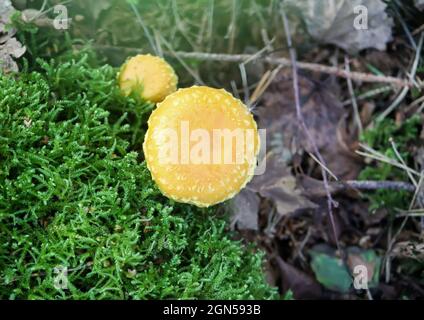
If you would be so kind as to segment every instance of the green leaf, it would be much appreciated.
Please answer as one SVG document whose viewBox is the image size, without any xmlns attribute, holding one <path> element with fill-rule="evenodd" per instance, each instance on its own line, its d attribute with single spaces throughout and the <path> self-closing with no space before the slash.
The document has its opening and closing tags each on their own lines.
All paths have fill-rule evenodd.
<svg viewBox="0 0 424 320">
<path fill-rule="evenodd" d="M 352 283 L 352 280 L 347 268 L 341 259 L 331 256 L 327 254 L 312 251 L 311 253 L 312 259 L 311 266 L 315 274 L 318 281 L 325 287 L 331 290 L 337 291 L 345 293 L 349 291 Z"/>
</svg>

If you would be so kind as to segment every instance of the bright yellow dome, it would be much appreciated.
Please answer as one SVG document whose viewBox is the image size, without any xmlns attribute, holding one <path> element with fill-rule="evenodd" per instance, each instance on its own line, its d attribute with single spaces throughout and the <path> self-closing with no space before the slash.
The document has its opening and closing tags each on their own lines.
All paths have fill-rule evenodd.
<svg viewBox="0 0 424 320">
<path fill-rule="evenodd" d="M 206 207 L 222 202 L 233 197 L 252 179 L 256 165 L 256 159 L 259 149 L 259 139 L 257 127 L 252 115 L 244 104 L 223 89 L 216 89 L 202 86 L 195 86 L 187 89 L 181 89 L 167 97 L 152 113 L 148 122 L 148 128 L 143 146 L 146 162 L 154 180 L 163 194 L 176 201 Z"/>
<path fill-rule="evenodd" d="M 156 103 L 161 102 L 168 95 L 176 91 L 178 79 L 173 69 L 166 61 L 159 57 L 149 55 L 138 55 L 129 59 L 122 67 L 118 75 L 118 79 L 119 85 L 124 94 L 127 96 L 133 92 L 137 93 L 144 99 Z"/>
</svg>

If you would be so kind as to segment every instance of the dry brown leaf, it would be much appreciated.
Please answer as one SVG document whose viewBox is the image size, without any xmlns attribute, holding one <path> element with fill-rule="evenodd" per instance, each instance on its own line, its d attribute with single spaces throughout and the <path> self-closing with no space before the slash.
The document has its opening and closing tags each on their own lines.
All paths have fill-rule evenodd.
<svg viewBox="0 0 424 320">
<path fill-rule="evenodd" d="M 282 177 L 274 184 L 265 186 L 261 189 L 260 194 L 264 197 L 273 200 L 276 206 L 277 212 L 282 215 L 285 215 L 294 212 L 298 210 L 305 209 L 315 208 L 318 206 L 312 202 L 302 195 L 301 191 L 296 187 L 296 179 L 292 176 L 285 176 L 287 177 Z"/>
<path fill-rule="evenodd" d="M 18 72 L 18 67 L 14 59 L 19 58 L 25 53 L 26 49 L 20 42 L 13 37 L 17 31 L 6 26 L 10 23 L 10 18 L 13 14 L 14 10 L 9 0 L 3 0 L 0 4 L 0 69 L 7 73 L 8 72 Z"/>
<path fill-rule="evenodd" d="M 371 48 L 375 48 L 381 50 L 385 50 L 387 42 L 392 39 L 392 33 L 393 19 L 389 17 L 385 11 L 387 4 L 380 0 L 322 0 L 318 1 L 314 0 L 286 0 L 285 3 L 289 9 L 292 8 L 299 14 L 306 25 L 308 31 L 313 38 L 322 43 L 335 45 L 342 48 L 351 53 L 356 53 L 362 49 Z M 367 25 L 361 14 L 365 14 L 364 7 L 367 11 Z"/>
<path fill-rule="evenodd" d="M 362 168 L 361 160 L 352 149 L 355 145 L 356 138 L 346 129 L 345 123 L 347 112 L 340 102 L 331 92 L 315 82 L 299 75 L 299 84 L 302 106 L 302 111 L 305 122 L 311 135 L 315 141 L 329 169 L 340 179 L 355 179 Z M 272 147 L 274 152 L 286 161 L 291 159 L 287 155 L 296 152 L 301 153 L 305 150 L 310 153 L 314 153 L 314 148 L 297 119 L 293 91 L 293 84 L 290 71 L 283 71 L 275 79 L 263 96 L 262 105 L 256 112 L 258 117 L 259 127 L 267 129 L 267 145 Z M 280 147 L 276 141 L 280 140 Z"/>
<path fill-rule="evenodd" d="M 423 10 L 424 8 L 424 0 L 414 0 L 415 5 L 419 10 Z"/>
<path fill-rule="evenodd" d="M 14 38 L 11 38 L 5 43 L 0 47 L 7 52 L 8 52 L 9 55 L 15 58 L 19 58 L 20 57 L 24 54 L 26 50 L 19 41 Z"/>
<path fill-rule="evenodd" d="M 258 193 L 263 197 L 272 200 L 276 207 L 277 211 L 280 215 L 285 215 L 299 210 L 313 208 L 317 207 L 314 203 L 302 195 L 302 190 L 297 187 L 296 180 L 285 163 L 276 154 L 271 151 L 266 155 L 266 172 L 262 175 L 255 176 L 247 188 Z"/>
<path fill-rule="evenodd" d="M 231 204 L 230 205 L 232 213 L 231 224 L 233 230 L 236 226 L 240 230 L 258 230 L 258 216 L 260 203 L 260 199 L 258 195 L 254 192 L 248 189 L 243 189 L 237 196 L 231 200 Z"/>
<path fill-rule="evenodd" d="M 236 196 L 230 203 L 230 208 L 232 212 L 232 228 L 236 226 L 240 230 L 258 230 L 258 219 L 260 203 L 260 196 L 272 201 L 276 208 L 277 213 L 283 216 L 294 212 L 298 210 L 308 209 L 317 207 L 317 205 L 304 196 L 302 190 L 297 187 L 296 180 L 285 163 L 280 160 L 280 158 L 273 153 L 269 152 L 265 159 L 267 166 L 264 174 L 255 176 L 245 189 Z"/>
<path fill-rule="evenodd" d="M 287 263 L 280 257 L 275 257 L 280 273 L 281 277 L 281 281 L 283 292 L 287 292 L 288 290 L 292 290 L 295 299 L 318 299 L 322 297 L 322 291 L 321 287 L 316 280 L 307 274 Z"/>
<path fill-rule="evenodd" d="M 392 251 L 392 254 L 397 257 L 404 258 L 410 258 L 419 260 L 423 261 L 424 259 L 424 243 L 418 243 L 411 241 L 405 241 L 401 242 L 398 242 L 394 247 Z"/>
</svg>

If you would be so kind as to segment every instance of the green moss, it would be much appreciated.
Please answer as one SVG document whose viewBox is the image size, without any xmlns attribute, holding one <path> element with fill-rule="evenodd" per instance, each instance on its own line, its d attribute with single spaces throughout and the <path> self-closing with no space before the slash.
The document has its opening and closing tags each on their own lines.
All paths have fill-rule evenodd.
<svg viewBox="0 0 424 320">
<path fill-rule="evenodd" d="M 0 76 L 0 298 L 63 299 L 238 298 L 272 298 L 276 292 L 266 284 L 262 269 L 262 255 L 231 239 L 226 228 L 226 220 L 214 210 L 202 210 L 186 205 L 176 204 L 162 197 L 153 183 L 139 152 L 145 128 L 145 121 L 153 105 L 120 96 L 115 83 L 115 70 L 108 66 L 92 69 L 87 65 L 87 56 L 62 64 L 40 62 L 42 73 L 22 73 L 13 77 Z M 54 267 L 68 267 L 68 288 L 56 289 L 54 284 L 58 277 Z"/>
<path fill-rule="evenodd" d="M 400 154 L 406 163 L 410 163 L 412 159 L 411 155 L 409 151 L 409 146 L 416 141 L 422 121 L 420 116 L 415 116 L 406 120 L 399 126 L 395 124 L 394 120 L 388 119 L 377 123 L 375 127 L 365 132 L 361 140 L 366 142 L 369 146 L 389 157 L 398 160 L 389 139 L 393 138 L 396 143 L 397 148 Z M 407 208 L 413 196 L 409 193 L 404 191 L 382 190 L 378 190 L 368 196 L 371 202 L 371 209 L 375 209 L 383 207 L 391 209 L 398 208 Z M 360 175 L 360 179 L 365 180 L 386 180 L 409 181 L 408 176 L 404 170 L 392 166 L 392 165 L 381 162 L 377 162 L 375 166 L 365 168 Z"/>
</svg>

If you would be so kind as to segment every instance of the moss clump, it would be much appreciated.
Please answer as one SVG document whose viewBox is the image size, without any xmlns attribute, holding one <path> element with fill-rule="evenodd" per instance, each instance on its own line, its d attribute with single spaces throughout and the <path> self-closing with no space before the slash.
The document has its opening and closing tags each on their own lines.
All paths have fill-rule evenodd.
<svg viewBox="0 0 424 320">
<path fill-rule="evenodd" d="M 406 163 L 410 163 L 413 159 L 409 151 L 410 145 L 415 142 L 419 133 L 422 120 L 420 116 L 415 116 L 405 120 L 399 127 L 392 119 L 385 119 L 384 121 L 377 123 L 375 127 L 366 131 L 361 139 L 371 147 L 375 149 L 392 159 L 398 160 L 390 142 L 390 138 L 393 138 L 396 143 L 398 151 Z M 379 190 L 369 196 L 371 203 L 371 209 L 383 208 L 407 208 L 412 198 L 411 194 L 405 191 Z M 373 167 L 368 167 L 363 170 L 360 175 L 360 179 L 367 180 L 390 180 L 409 181 L 407 173 L 403 170 L 386 163 L 379 162 Z"/>
<path fill-rule="evenodd" d="M 42 72 L 23 73 L 13 77 L 0 76 L 0 298 L 61 299 L 237 298 L 271 298 L 276 293 L 264 281 L 261 255 L 230 239 L 225 229 L 226 221 L 213 210 L 201 210 L 185 205 L 178 205 L 162 197 L 152 182 L 149 172 L 140 160 L 139 152 L 144 131 L 144 122 L 153 105 L 122 97 L 115 87 L 115 70 L 108 66 L 92 70 L 82 58 L 65 64 L 41 63 Z M 68 267 L 68 281 L 57 282 L 59 274 L 55 273 L 55 267 Z"/>
</svg>

